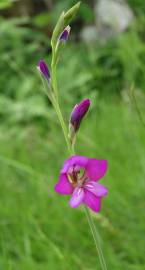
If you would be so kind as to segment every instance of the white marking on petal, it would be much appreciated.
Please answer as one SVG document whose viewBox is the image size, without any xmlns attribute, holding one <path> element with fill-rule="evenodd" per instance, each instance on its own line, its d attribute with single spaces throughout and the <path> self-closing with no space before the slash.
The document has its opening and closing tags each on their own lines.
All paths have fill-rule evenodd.
<svg viewBox="0 0 145 270">
<path fill-rule="evenodd" d="M 69 202 L 70 206 L 74 208 L 79 206 L 83 201 L 84 197 L 84 192 L 83 188 L 77 187 L 75 188 L 70 201 Z"/>
</svg>

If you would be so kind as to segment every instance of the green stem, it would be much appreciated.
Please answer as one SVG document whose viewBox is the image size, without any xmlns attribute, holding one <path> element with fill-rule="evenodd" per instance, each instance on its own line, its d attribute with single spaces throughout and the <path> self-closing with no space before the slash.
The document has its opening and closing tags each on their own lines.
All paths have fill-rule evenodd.
<svg viewBox="0 0 145 270">
<path fill-rule="evenodd" d="M 64 136 L 67 146 L 69 153 L 72 154 L 70 141 L 69 140 L 68 135 L 68 131 L 66 127 L 66 125 L 64 121 L 63 116 L 61 112 L 60 107 L 58 103 L 59 102 L 54 101 L 53 104 L 57 114 L 59 121 L 63 131 Z"/>
<path fill-rule="evenodd" d="M 51 65 L 52 75 L 51 74 L 52 80 L 52 84 L 54 91 L 56 99 L 58 100 L 58 88 L 57 84 L 56 69 L 55 54 L 53 51 L 52 56 L 52 61 Z"/>
<path fill-rule="evenodd" d="M 85 212 L 90 228 L 94 241 L 96 248 L 99 258 L 100 263 L 102 270 L 107 270 L 106 262 L 105 261 L 101 247 L 100 242 L 100 240 L 99 233 L 98 233 L 96 228 L 92 217 L 89 210 L 86 206 L 84 206 Z"/>
</svg>

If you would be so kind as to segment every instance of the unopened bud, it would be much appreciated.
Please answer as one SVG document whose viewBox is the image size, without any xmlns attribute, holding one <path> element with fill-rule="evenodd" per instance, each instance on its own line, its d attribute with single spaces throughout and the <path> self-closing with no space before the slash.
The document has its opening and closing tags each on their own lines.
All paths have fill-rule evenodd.
<svg viewBox="0 0 145 270">
<path fill-rule="evenodd" d="M 63 30 L 64 31 L 60 34 L 59 41 L 64 41 L 64 42 L 68 40 L 66 39 L 68 39 L 71 28 L 69 25 Z"/>
<path fill-rule="evenodd" d="M 78 104 L 76 104 L 71 114 L 70 119 L 70 130 L 72 130 L 72 128 L 75 134 L 78 130 L 80 126 L 82 120 L 86 114 L 90 106 L 90 101 L 89 99 L 85 99 Z"/>
<path fill-rule="evenodd" d="M 40 60 L 37 67 L 41 74 L 48 80 L 50 80 L 50 73 L 48 68 L 47 65 L 44 60 Z"/>
</svg>

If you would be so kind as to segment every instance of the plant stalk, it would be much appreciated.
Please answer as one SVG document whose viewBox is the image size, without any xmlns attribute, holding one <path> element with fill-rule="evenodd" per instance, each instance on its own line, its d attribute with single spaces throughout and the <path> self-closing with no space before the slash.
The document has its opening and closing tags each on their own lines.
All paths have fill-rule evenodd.
<svg viewBox="0 0 145 270">
<path fill-rule="evenodd" d="M 102 270 L 107 270 L 107 266 L 105 261 L 101 247 L 99 233 L 98 233 L 95 225 L 93 219 L 89 210 L 86 206 L 84 206 L 85 212 L 90 228 L 94 241 L 98 255 L 100 263 Z"/>
<path fill-rule="evenodd" d="M 56 66 L 54 62 L 54 58 L 55 56 L 53 52 L 52 63 L 52 84 L 54 92 L 53 103 L 52 101 L 55 110 L 57 114 L 61 127 L 63 131 L 64 136 L 67 146 L 68 150 L 70 155 L 75 155 L 75 150 L 74 148 L 75 144 L 75 140 L 74 143 L 71 143 L 70 139 L 68 135 L 68 130 L 65 123 L 61 110 L 59 105 L 58 98 L 57 77 L 56 79 Z M 102 270 L 107 270 L 107 268 L 103 254 L 100 244 L 100 242 L 99 235 L 97 231 L 91 215 L 89 209 L 85 206 L 84 205 L 85 212 L 90 228 L 94 241 L 99 258 L 100 263 L 101 267 Z"/>
</svg>

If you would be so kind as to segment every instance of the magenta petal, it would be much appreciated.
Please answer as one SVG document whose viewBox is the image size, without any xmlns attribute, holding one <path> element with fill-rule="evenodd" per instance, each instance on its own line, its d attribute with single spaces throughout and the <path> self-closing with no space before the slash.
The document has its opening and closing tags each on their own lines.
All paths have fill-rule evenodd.
<svg viewBox="0 0 145 270">
<path fill-rule="evenodd" d="M 107 170 L 108 164 L 107 165 L 107 160 L 99 160 L 95 159 L 91 158 L 93 159 L 89 159 L 86 169 L 87 171 L 87 175 L 89 179 L 93 181 L 97 181 L 104 176 Z"/>
<path fill-rule="evenodd" d="M 65 195 L 72 194 L 74 189 L 73 188 L 66 175 L 64 174 L 60 174 L 59 180 L 58 182 L 55 186 L 55 191 L 57 192 Z"/>
<path fill-rule="evenodd" d="M 95 212 L 99 212 L 101 208 L 101 199 L 100 197 L 96 197 L 94 194 L 89 191 L 85 190 L 85 194 L 83 202 L 90 208 Z"/>
<path fill-rule="evenodd" d="M 84 188 L 91 192 L 95 195 L 99 197 L 106 196 L 108 193 L 108 189 L 104 186 L 93 181 L 90 181 L 84 185 Z"/>
<path fill-rule="evenodd" d="M 65 160 L 63 167 L 61 170 L 61 173 L 66 173 L 71 167 L 77 165 L 75 166 L 79 166 L 83 168 L 86 168 L 87 164 L 89 159 L 87 157 L 81 156 L 73 156 L 69 158 L 70 159 Z"/>
<path fill-rule="evenodd" d="M 79 206 L 83 201 L 84 197 L 84 192 L 83 188 L 76 187 L 74 190 L 74 191 L 71 198 L 69 202 L 70 206 L 74 208 Z"/>
</svg>

